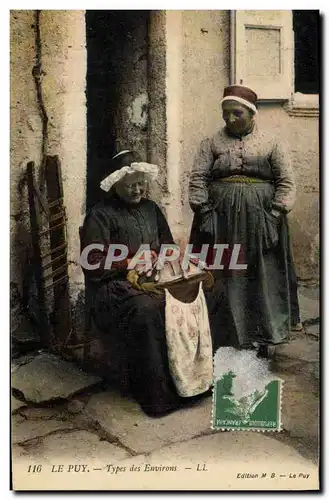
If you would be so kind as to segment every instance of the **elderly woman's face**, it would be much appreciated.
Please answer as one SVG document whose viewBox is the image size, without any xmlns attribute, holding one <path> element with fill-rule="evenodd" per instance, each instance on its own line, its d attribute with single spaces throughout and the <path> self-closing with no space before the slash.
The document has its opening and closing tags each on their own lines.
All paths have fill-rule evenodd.
<svg viewBox="0 0 329 500">
<path fill-rule="evenodd" d="M 135 173 L 130 175 L 127 175 L 117 183 L 115 185 L 115 190 L 119 197 L 125 201 L 130 204 L 135 204 L 140 202 L 142 198 L 146 191 L 147 183 L 144 174 L 140 173 Z"/>
<path fill-rule="evenodd" d="M 230 100 L 222 102 L 222 115 L 228 129 L 230 131 L 235 134 L 241 134 L 249 130 L 252 124 L 254 116 L 251 110 L 250 110 L 245 106 L 235 101 L 228 101 Z"/>
</svg>

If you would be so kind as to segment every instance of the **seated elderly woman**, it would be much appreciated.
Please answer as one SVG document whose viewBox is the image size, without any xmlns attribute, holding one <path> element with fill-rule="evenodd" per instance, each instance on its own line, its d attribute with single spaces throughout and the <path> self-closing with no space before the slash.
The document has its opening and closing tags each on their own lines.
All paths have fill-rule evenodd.
<svg viewBox="0 0 329 500">
<path fill-rule="evenodd" d="M 170 229 L 164 216 L 156 203 L 144 197 L 147 181 L 157 175 L 157 166 L 145 163 L 141 163 L 137 155 L 130 151 L 124 151 L 112 158 L 112 173 L 101 183 L 101 187 L 108 195 L 90 210 L 84 221 L 82 241 L 82 248 L 92 248 L 88 253 L 88 264 L 84 269 L 88 291 L 92 298 L 92 310 L 95 324 L 100 331 L 113 339 L 117 349 L 110 355 L 122 357 L 128 377 L 129 391 L 140 404 L 144 412 L 151 416 L 159 416 L 181 407 L 183 403 L 208 390 L 211 382 L 184 397 L 179 394 L 169 366 L 166 336 L 166 293 L 151 294 L 134 286 L 133 281 L 129 279 L 127 267 L 142 244 L 149 244 L 153 255 L 157 255 L 161 245 L 174 243 Z M 105 265 L 109 247 L 114 244 L 125 245 L 129 250 L 124 260 L 113 262 L 110 269 Z"/>
</svg>

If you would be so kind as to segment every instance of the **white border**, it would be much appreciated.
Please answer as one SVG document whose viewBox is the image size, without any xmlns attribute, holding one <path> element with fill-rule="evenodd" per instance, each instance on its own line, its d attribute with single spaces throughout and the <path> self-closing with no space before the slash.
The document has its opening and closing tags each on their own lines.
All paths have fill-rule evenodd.
<svg viewBox="0 0 329 500">
<path fill-rule="evenodd" d="M 2 235 L 1 258 L 2 265 L 1 298 L 2 337 L 1 350 L 2 354 L 1 373 L 2 395 L 4 406 L 1 413 L 2 450 L 1 460 L 0 488 L 3 498 L 12 497 L 13 493 L 8 491 L 9 485 L 9 386 L 9 317 L 9 203 L 9 75 L 9 9 L 33 9 L 37 8 L 56 9 L 106 9 L 117 8 L 118 3 L 105 1 L 100 2 L 64 0 L 48 1 L 46 5 L 34 5 L 23 0 L 16 0 L 16 2 L 2 2 L 0 21 L 2 25 L 0 30 L 1 42 L 1 61 L 4 74 L 1 80 L 1 88 L 2 112 L 1 127 L 2 177 L 0 198 L 2 223 Z M 190 1 L 145 1 L 141 0 L 138 4 L 139 9 L 187 9 L 192 10 L 211 9 L 221 9 L 225 10 L 236 9 L 266 9 L 264 2 L 258 1 L 243 2 L 235 0 L 218 2 L 214 0 L 206 0 L 202 2 Z M 310 2 L 298 0 L 289 3 L 278 0 L 275 4 L 275 9 L 320 9 L 325 15 L 327 10 L 324 0 L 312 6 Z M 328 255 L 327 235 L 328 235 L 327 203 L 328 196 L 324 196 L 322 209 L 323 223 L 322 229 L 324 248 L 322 248 L 322 261 L 324 265 L 322 287 L 326 285 L 325 265 Z M 326 173 L 327 168 L 325 150 L 329 140 L 324 118 L 322 122 L 323 127 L 322 154 L 323 161 L 322 194 L 329 193 L 329 182 Z M 328 359 L 328 351 L 322 355 L 322 367 L 325 378 L 322 385 L 323 411 L 322 419 L 324 423 L 324 415 L 328 415 L 327 409 L 328 399 L 324 393 L 325 382 L 327 382 L 327 372 L 324 368 Z M 136 2 L 121 0 L 120 9 L 136 9 Z M 328 448 L 328 430 L 323 436 L 322 453 Z M 327 38 L 324 28 L 323 50 L 324 54 L 328 53 Z M 329 311 L 329 299 L 325 296 L 322 310 Z M 240 494 L 223 492 L 221 498 L 231 498 Z M 326 115 L 328 103 L 323 99 L 322 115 Z M 325 58 L 324 82 L 327 82 L 327 58 Z M 289 493 L 273 493 L 281 498 L 289 495 Z M 47 498 L 48 494 L 38 493 L 38 498 Z M 111 493 L 112 497 L 122 498 L 122 494 Z M 326 474 L 323 473 L 324 489 L 327 483 Z M 71 494 L 61 494 L 61 498 L 70 498 Z M 323 320 L 322 334 L 326 329 L 326 324 Z M 181 495 L 169 493 L 170 497 L 178 497 Z M 84 494 L 84 496 L 93 498 L 95 494 Z M 5 402 L 8 394 L 8 408 Z M 200 494 L 195 495 L 201 497 L 207 494 Z M 322 343 L 322 349 L 327 347 Z M 313 495 L 309 493 L 302 497 Z"/>
</svg>

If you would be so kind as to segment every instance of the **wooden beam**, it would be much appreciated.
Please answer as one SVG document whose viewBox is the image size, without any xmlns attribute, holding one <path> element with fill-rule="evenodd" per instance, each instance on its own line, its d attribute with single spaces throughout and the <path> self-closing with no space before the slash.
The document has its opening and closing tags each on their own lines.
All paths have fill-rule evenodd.
<svg viewBox="0 0 329 500">
<path fill-rule="evenodd" d="M 38 297 L 39 320 L 40 328 L 39 333 L 41 342 L 44 347 L 48 346 L 50 341 L 49 337 L 50 329 L 47 307 L 46 296 L 44 285 L 44 280 L 42 266 L 42 262 L 40 240 L 41 217 L 40 212 L 35 200 L 35 166 L 34 162 L 29 162 L 27 165 L 27 172 L 28 190 L 29 204 L 30 218 L 33 253 L 33 265 Z"/>
<path fill-rule="evenodd" d="M 63 188 L 60 164 L 58 156 L 47 156 L 46 161 L 45 172 L 47 191 L 48 206 L 50 218 L 49 222 L 50 248 L 52 255 L 52 275 L 58 277 L 53 284 L 54 303 L 53 320 L 53 328 L 54 342 L 58 345 L 64 346 L 72 327 L 69 291 L 67 255 L 60 250 L 66 242 L 66 229 L 65 224 L 57 224 L 56 215 L 61 212 L 66 212 L 63 203 Z"/>
</svg>

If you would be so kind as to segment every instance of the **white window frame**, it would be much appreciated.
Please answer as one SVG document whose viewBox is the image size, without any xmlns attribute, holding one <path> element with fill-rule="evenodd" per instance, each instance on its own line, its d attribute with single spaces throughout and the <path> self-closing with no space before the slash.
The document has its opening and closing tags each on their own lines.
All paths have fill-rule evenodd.
<svg viewBox="0 0 329 500">
<path fill-rule="evenodd" d="M 299 92 L 295 92 L 292 96 L 287 105 L 285 109 L 289 115 L 294 116 L 311 117 L 315 117 L 319 116 L 319 94 L 304 94 Z"/>
</svg>

